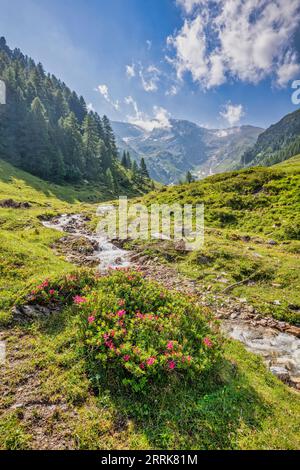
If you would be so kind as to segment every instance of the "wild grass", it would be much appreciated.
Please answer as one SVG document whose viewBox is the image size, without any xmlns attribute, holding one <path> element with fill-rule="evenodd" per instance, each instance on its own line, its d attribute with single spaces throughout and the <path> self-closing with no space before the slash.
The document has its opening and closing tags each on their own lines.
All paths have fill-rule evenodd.
<svg viewBox="0 0 300 470">
<path fill-rule="evenodd" d="M 163 388 L 152 382 L 147 394 L 137 394 L 122 385 L 115 374 L 103 375 L 100 370 L 97 380 L 91 380 L 90 367 L 78 325 L 80 312 L 67 305 L 60 314 L 47 321 L 20 326 L 9 323 L 11 308 L 21 292 L 35 281 L 73 271 L 74 267 L 53 253 L 50 245 L 62 235 L 42 226 L 39 217 L 55 213 L 91 211 L 91 206 L 78 203 L 72 205 L 52 192 L 52 186 L 12 169 L 2 167 L 5 174 L 1 177 L 0 200 L 7 198 L 30 202 L 30 209 L 0 209 L 1 261 L 1 339 L 5 339 L 7 346 L 7 365 L 0 365 L 0 449 L 37 449 L 43 444 L 59 448 L 70 447 L 74 449 L 298 449 L 300 444 L 299 425 L 300 399 L 296 392 L 289 389 L 266 370 L 261 359 L 247 352 L 241 344 L 226 340 L 224 355 L 215 369 L 205 376 L 192 382 L 178 379 L 175 374 Z M 297 268 L 293 242 L 289 239 L 286 246 L 269 247 L 264 243 L 250 242 L 265 259 L 255 257 L 243 242 L 233 243 L 231 230 L 223 241 L 223 246 L 216 246 L 216 238 L 221 243 L 222 233 L 211 232 L 206 251 L 181 258 L 173 252 L 181 269 L 196 277 L 203 276 L 204 282 L 216 283 L 215 278 L 220 270 L 226 270 L 230 282 L 255 270 L 263 269 L 262 277 L 255 279 L 258 302 L 266 302 L 265 286 L 278 281 L 278 268 L 274 270 L 275 256 L 280 261 L 283 280 L 291 272 L 284 288 L 287 301 L 295 297 L 293 276 L 291 266 Z M 242 286 L 239 295 L 245 295 L 243 289 L 251 290 L 251 286 Z"/>
</svg>

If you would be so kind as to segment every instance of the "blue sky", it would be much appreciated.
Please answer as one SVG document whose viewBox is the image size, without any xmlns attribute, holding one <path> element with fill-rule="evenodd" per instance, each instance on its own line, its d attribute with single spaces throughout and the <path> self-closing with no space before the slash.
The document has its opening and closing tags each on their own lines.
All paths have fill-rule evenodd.
<svg viewBox="0 0 300 470">
<path fill-rule="evenodd" d="M 56 75 L 83 96 L 93 109 L 115 120 L 129 120 L 146 126 L 166 125 L 170 117 L 190 120 L 209 127 L 226 127 L 239 124 L 250 124 L 266 127 L 277 121 L 286 114 L 297 109 L 291 101 L 292 90 L 291 85 L 294 79 L 300 79 L 300 28 L 299 0 L 195 0 L 78 0 L 0 0 L 0 35 L 5 36 L 10 47 L 18 47 L 25 53 L 44 64 L 45 69 Z"/>
</svg>

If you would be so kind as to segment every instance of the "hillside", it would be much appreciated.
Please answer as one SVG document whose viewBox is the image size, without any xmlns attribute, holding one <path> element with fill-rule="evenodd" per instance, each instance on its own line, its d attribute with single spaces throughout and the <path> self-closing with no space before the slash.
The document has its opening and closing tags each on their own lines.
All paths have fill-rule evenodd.
<svg viewBox="0 0 300 470">
<path fill-rule="evenodd" d="M 212 174 L 232 169 L 239 163 L 245 149 L 252 146 L 263 129 L 250 126 L 244 126 L 221 130 L 206 129 L 188 121 L 170 119 L 168 127 L 155 128 L 151 131 L 147 131 L 138 126 L 122 122 L 113 122 L 112 126 L 117 137 L 117 144 L 122 149 L 129 150 L 135 159 L 144 155 L 152 178 L 165 184 L 176 183 L 182 178 L 184 178 L 187 171 L 192 171 L 199 179 Z"/>
<path fill-rule="evenodd" d="M 170 204 L 176 203 L 187 204 L 205 203 L 206 236 L 204 248 L 199 251 L 184 254 L 176 251 L 171 243 L 153 241 L 138 243 L 140 249 L 152 257 L 156 257 L 176 265 L 178 269 L 197 281 L 200 290 L 209 288 L 212 292 L 222 292 L 229 286 L 234 286 L 228 291 L 236 296 L 246 299 L 261 312 L 296 323 L 300 323 L 299 268 L 300 230 L 300 199 L 299 195 L 300 179 L 300 156 L 287 160 L 283 164 L 268 168 L 259 167 L 213 176 L 192 184 L 166 188 L 156 193 L 151 193 L 140 201 L 149 206 L 153 203 Z"/>
<path fill-rule="evenodd" d="M 144 181 L 137 168 L 133 171 L 124 168 L 120 163 L 114 135 L 109 120 L 106 116 L 101 117 L 96 113 L 88 110 L 85 101 L 55 76 L 45 72 L 41 63 L 37 64 L 18 49 L 12 50 L 7 46 L 4 38 L 0 38 L 0 79 L 5 82 L 7 92 L 6 103 L 0 107 L 0 158 L 36 176 L 55 183 L 85 184 L 88 182 L 105 186 L 112 192 L 126 187 L 129 192 L 135 186 L 147 190 L 148 181 Z"/>
<path fill-rule="evenodd" d="M 73 233 L 63 233 L 43 227 L 41 220 L 57 214 L 83 214 L 85 220 L 95 214 L 96 206 L 75 202 L 86 197 L 71 187 L 53 185 L 18 170 L 6 163 L 1 163 L 0 182 L 0 201 L 10 198 L 28 205 L 17 208 L 0 206 L 0 228 L 1 244 L 0 267 L 1 276 L 0 329 L 0 342 L 6 342 L 7 365 L 0 364 L 0 450 L 40 449 L 117 449 L 121 450 L 152 449 L 299 449 L 298 425 L 299 401 L 298 394 L 276 379 L 265 367 L 260 358 L 247 352 L 240 343 L 227 340 L 223 343 L 216 334 L 209 333 L 207 308 L 196 307 L 190 297 L 173 294 L 165 290 L 163 286 L 149 283 L 132 274 L 116 272 L 102 278 L 94 275 L 94 271 L 81 269 L 73 265 L 53 249 L 61 239 L 69 238 Z M 193 335 L 197 337 L 196 352 L 199 347 L 199 335 L 209 334 L 217 346 L 214 368 L 204 376 L 201 369 L 192 380 L 185 377 L 186 371 L 170 370 L 168 380 L 164 368 L 150 383 L 134 382 L 135 392 L 124 380 L 130 369 L 124 369 L 124 361 L 109 357 L 114 369 L 106 371 L 99 365 L 107 353 L 95 358 L 93 354 L 93 340 L 99 345 L 98 329 L 86 320 L 94 321 L 89 310 L 109 312 L 120 303 L 120 297 L 126 299 L 126 310 L 134 308 L 137 303 L 142 312 L 157 311 L 163 307 L 163 315 L 171 311 L 174 324 L 166 322 L 166 329 L 158 334 L 150 319 L 136 330 L 139 335 L 147 334 L 147 341 L 152 341 L 154 335 L 153 347 L 176 332 L 180 339 L 184 333 L 190 342 Z M 55 294 L 59 298 L 59 311 L 49 318 L 29 324 L 12 322 L 11 307 L 16 303 L 32 297 L 35 288 L 40 293 L 44 308 Z M 200 367 L 205 357 L 206 368 L 213 361 L 215 348 L 206 350 L 202 348 Z M 73 303 L 74 294 L 79 292 L 90 301 L 79 306 Z M 181 187 L 187 195 L 191 188 Z M 166 195 L 171 196 L 171 190 L 166 190 Z M 190 315 L 194 318 L 191 329 Z M 76 248 L 82 249 L 79 241 Z M 191 333 L 196 323 L 198 328 Z M 162 200 L 164 192 L 158 195 Z"/>
<path fill-rule="evenodd" d="M 284 161 L 295 155 L 299 154 L 300 150 L 300 110 L 298 110 L 290 114 L 289 114 L 277 123 L 273 125 L 260 135 L 259 136 L 255 145 L 244 153 L 241 161 L 243 166 L 267 165 L 268 166 Z"/>
</svg>

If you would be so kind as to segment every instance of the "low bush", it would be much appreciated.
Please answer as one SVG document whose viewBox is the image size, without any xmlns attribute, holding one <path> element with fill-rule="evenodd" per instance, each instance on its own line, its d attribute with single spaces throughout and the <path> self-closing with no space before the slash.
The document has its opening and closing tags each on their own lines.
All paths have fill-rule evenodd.
<svg viewBox="0 0 300 470">
<path fill-rule="evenodd" d="M 147 281 L 138 273 L 116 271 L 106 277 L 99 279 L 96 287 L 85 297 L 74 298 L 81 315 L 86 351 L 91 362 L 91 369 L 95 375 L 101 370 L 113 370 L 125 385 L 129 385 L 138 392 L 150 381 L 165 379 L 171 374 L 177 374 L 193 379 L 199 379 L 200 375 L 211 368 L 221 355 L 221 341 L 209 312 L 204 313 L 193 301 L 181 295 L 164 290 L 157 284 Z"/>
<path fill-rule="evenodd" d="M 31 305 L 40 305 L 44 306 L 59 305 L 69 305 L 73 303 L 75 298 L 80 298 L 80 296 L 85 290 L 90 288 L 97 283 L 97 279 L 93 271 L 85 269 L 84 269 L 69 273 L 62 277 L 48 278 L 31 285 L 29 294 L 27 287 L 25 292 L 21 293 L 16 303 L 18 305 L 26 304 Z"/>
</svg>

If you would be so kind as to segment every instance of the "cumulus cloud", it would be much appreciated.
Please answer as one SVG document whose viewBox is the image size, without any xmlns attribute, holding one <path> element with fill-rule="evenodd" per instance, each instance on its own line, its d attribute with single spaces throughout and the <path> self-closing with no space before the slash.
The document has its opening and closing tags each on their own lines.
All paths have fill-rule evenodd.
<svg viewBox="0 0 300 470">
<path fill-rule="evenodd" d="M 177 4 L 183 7 L 183 8 L 188 14 L 192 12 L 197 4 L 198 5 L 205 2 L 202 0 L 177 0 Z"/>
<path fill-rule="evenodd" d="M 135 69 L 135 64 L 131 64 L 133 65 L 127 65 L 126 68 L 126 74 L 128 78 L 134 78 L 136 74 Z"/>
<path fill-rule="evenodd" d="M 137 103 L 131 96 L 125 97 L 125 103 L 132 106 L 134 111 L 134 115 L 128 115 L 127 119 L 130 123 L 138 126 L 148 132 L 152 132 L 154 129 L 158 129 L 167 128 L 171 127 L 170 120 L 171 115 L 165 108 L 157 106 L 153 106 L 153 115 L 151 116 L 139 110 Z"/>
<path fill-rule="evenodd" d="M 152 46 L 152 41 L 148 40 L 146 41 L 147 49 L 150 50 L 151 50 Z"/>
<path fill-rule="evenodd" d="M 230 126 L 234 126 L 237 125 L 245 114 L 243 107 L 241 104 L 237 105 L 234 105 L 229 102 L 224 107 L 223 111 L 220 111 L 220 116 L 226 120 L 229 124 Z"/>
<path fill-rule="evenodd" d="M 285 87 L 292 79 L 300 74 L 300 65 L 297 61 L 297 57 L 295 53 L 291 53 L 286 55 L 286 57 L 282 64 L 278 67 L 277 74 L 277 84 L 281 87 Z"/>
<path fill-rule="evenodd" d="M 120 109 L 120 104 L 118 100 L 114 101 L 110 96 L 108 86 L 104 84 L 100 85 L 98 85 L 97 89 L 96 89 L 111 106 L 117 111 L 121 110 Z"/>
<path fill-rule="evenodd" d="M 175 56 L 169 59 L 177 71 L 177 75 L 181 80 L 186 72 L 191 73 L 193 80 L 206 89 L 220 85 L 230 79 L 238 79 L 246 82 L 257 83 L 270 75 L 274 77 L 278 85 L 285 86 L 299 71 L 300 66 L 297 55 L 292 46 L 292 38 L 299 24 L 300 18 L 300 7 L 299 0 L 222 0 L 176 0 L 183 7 L 186 14 L 182 28 L 167 40 L 168 45 L 174 49 Z"/>
</svg>

